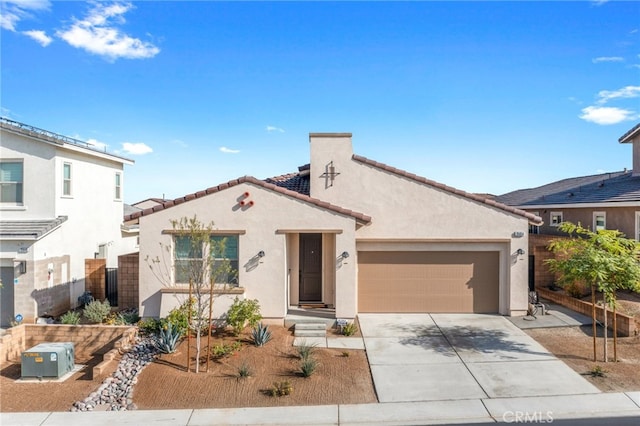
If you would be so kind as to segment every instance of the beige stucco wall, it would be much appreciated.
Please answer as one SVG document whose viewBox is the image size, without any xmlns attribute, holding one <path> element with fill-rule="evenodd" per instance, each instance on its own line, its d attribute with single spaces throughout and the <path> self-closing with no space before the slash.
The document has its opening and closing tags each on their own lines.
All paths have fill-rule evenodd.
<svg viewBox="0 0 640 426">
<path fill-rule="evenodd" d="M 446 244 L 453 244 L 453 250 L 462 249 L 472 242 L 471 249 L 489 248 L 500 252 L 500 284 L 501 292 L 500 311 L 504 314 L 518 314 L 527 310 L 528 269 L 526 256 L 513 256 L 518 249 L 527 250 L 528 221 L 524 218 L 424 184 L 361 163 L 352 159 L 353 152 L 350 135 L 328 136 L 312 135 L 310 139 L 311 151 L 311 196 L 372 216 L 372 223 L 357 230 L 356 235 L 359 244 L 369 241 L 391 242 L 396 241 L 410 241 L 416 244 L 428 243 L 434 249 L 448 250 Z M 332 187 L 322 175 L 331 161 L 340 174 L 336 176 Z M 513 237 L 514 232 L 521 232 L 525 236 L 518 238 Z"/>
<path fill-rule="evenodd" d="M 140 218 L 140 311 L 142 316 L 161 316 L 160 287 L 170 285 L 172 279 L 165 275 L 160 280 L 144 262 L 147 256 L 165 258 L 165 267 L 171 265 L 172 253 L 164 253 L 160 244 L 171 247 L 173 237 L 163 231 L 172 229 L 170 220 L 196 216 L 203 223 L 214 222 L 214 228 L 221 231 L 243 231 L 239 238 L 239 285 L 245 289 L 244 297 L 260 301 L 262 315 L 267 318 L 283 318 L 287 312 L 289 300 L 287 277 L 297 276 L 296 253 L 290 252 L 297 250 L 295 232 L 316 232 L 341 230 L 335 237 L 335 251 L 355 253 L 355 223 L 353 218 L 335 213 L 249 183 L 244 183 Z M 336 304 L 336 316 L 355 317 L 356 306 L 351 287 L 355 279 L 355 265 L 349 264 L 335 270 Z M 257 266 L 251 269 L 248 262 L 261 250 L 266 253 Z M 244 192 L 251 193 L 247 199 L 254 202 L 253 206 L 240 207 L 239 203 Z M 214 315 L 219 316 L 224 312 L 216 311 Z"/>
<path fill-rule="evenodd" d="M 585 227 L 589 229 L 593 229 L 593 212 L 604 212 L 606 215 L 606 228 L 611 229 L 618 230 L 625 234 L 628 238 L 637 238 L 637 223 L 636 215 L 640 213 L 640 202 L 636 207 L 603 207 L 575 208 L 568 206 L 556 206 L 543 209 L 539 208 L 526 210 L 534 213 L 538 213 L 543 219 L 545 224 L 540 229 L 541 233 L 546 233 L 550 231 L 555 231 L 556 227 L 550 226 L 550 218 L 551 212 L 562 212 L 564 221 L 575 223 L 580 223 Z"/>
</svg>

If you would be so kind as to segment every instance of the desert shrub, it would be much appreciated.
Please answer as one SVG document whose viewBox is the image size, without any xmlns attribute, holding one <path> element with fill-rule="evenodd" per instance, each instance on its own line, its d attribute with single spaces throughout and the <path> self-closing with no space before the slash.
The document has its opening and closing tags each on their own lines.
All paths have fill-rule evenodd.
<svg viewBox="0 0 640 426">
<path fill-rule="evenodd" d="M 159 333 L 161 325 L 161 321 L 157 319 L 151 318 L 144 318 L 139 320 L 137 324 L 139 331 L 146 335 L 151 335 Z"/>
<path fill-rule="evenodd" d="M 589 372 L 590 375 L 595 378 L 596 377 L 605 377 L 605 373 L 608 372 L 602 368 L 602 367 L 598 365 L 594 365 Z"/>
<path fill-rule="evenodd" d="M 232 344 L 221 344 L 213 346 L 212 353 L 215 358 L 220 358 L 225 356 L 230 355 L 240 350 L 242 346 L 242 342 L 237 341 Z"/>
<path fill-rule="evenodd" d="M 252 331 L 252 339 L 255 345 L 259 347 L 264 346 L 267 342 L 271 340 L 272 336 L 271 332 L 268 330 L 268 326 L 264 325 L 260 323 L 254 327 Z"/>
<path fill-rule="evenodd" d="M 118 313 L 119 320 L 122 324 L 123 325 L 132 325 L 137 323 L 140 319 L 137 309 L 129 309 L 131 310 L 122 311 Z"/>
<path fill-rule="evenodd" d="M 154 342 L 156 347 L 160 352 L 168 354 L 175 352 L 181 336 L 178 326 L 174 325 L 175 324 L 169 322 L 163 326 L 160 330 L 158 337 L 157 336 Z"/>
<path fill-rule="evenodd" d="M 240 300 L 237 296 L 227 312 L 226 320 L 228 325 L 232 327 L 233 332 L 236 336 L 240 334 L 247 325 L 254 327 L 262 318 L 260 311 L 260 306 L 257 299 L 248 299 Z"/>
<path fill-rule="evenodd" d="M 74 311 L 68 311 L 60 317 L 60 322 L 63 324 L 71 325 L 75 325 L 79 324 L 81 315 L 78 312 Z"/>
<path fill-rule="evenodd" d="M 300 359 L 303 360 L 308 359 L 315 352 L 317 345 L 315 344 L 308 344 L 304 341 L 303 343 L 296 347 L 296 350 Z"/>
<path fill-rule="evenodd" d="M 250 368 L 246 362 L 243 362 L 238 368 L 238 377 L 243 378 L 249 377 L 253 374 Z"/>
<path fill-rule="evenodd" d="M 88 320 L 93 323 L 102 323 L 107 317 L 111 311 L 111 307 L 108 300 L 102 302 L 95 300 L 86 305 L 83 311 L 83 315 Z"/>
<path fill-rule="evenodd" d="M 290 395 L 293 391 L 293 389 L 289 381 L 285 381 L 281 382 L 274 382 L 271 389 L 270 390 L 270 394 L 275 397 Z"/>
<path fill-rule="evenodd" d="M 300 364 L 300 372 L 302 373 L 303 377 L 310 377 L 316 370 L 319 364 L 317 360 L 313 357 L 312 356 L 308 356 L 307 358 L 302 359 L 301 363 Z"/>
<path fill-rule="evenodd" d="M 348 323 L 342 327 L 342 334 L 345 336 L 351 336 L 355 334 L 358 330 L 358 328 L 355 322 L 350 322 Z"/>
<path fill-rule="evenodd" d="M 195 307 L 195 299 L 191 297 L 191 300 L 186 300 L 183 304 L 178 307 L 171 310 L 166 318 L 164 319 L 163 324 L 170 323 L 177 327 L 182 336 L 185 336 L 187 334 L 189 327 L 189 311 L 191 308 L 191 319 L 195 318 L 197 314 Z"/>
<path fill-rule="evenodd" d="M 581 298 L 587 294 L 586 287 L 582 284 L 577 282 L 574 282 L 564 285 L 564 289 L 569 296 L 576 298 Z"/>
</svg>

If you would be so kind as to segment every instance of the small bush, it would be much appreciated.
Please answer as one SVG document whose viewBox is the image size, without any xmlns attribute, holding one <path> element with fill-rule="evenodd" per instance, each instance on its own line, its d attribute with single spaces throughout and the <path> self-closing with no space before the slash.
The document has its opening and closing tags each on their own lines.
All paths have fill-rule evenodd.
<svg viewBox="0 0 640 426">
<path fill-rule="evenodd" d="M 296 349 L 299 357 L 302 361 L 303 360 L 307 359 L 315 352 L 317 344 L 307 344 L 306 342 L 296 347 Z"/>
<path fill-rule="evenodd" d="M 102 302 L 95 300 L 86 305 L 83 311 L 83 315 L 88 320 L 93 323 L 102 323 L 107 317 L 111 311 L 111 307 L 108 300 Z"/>
<path fill-rule="evenodd" d="M 167 316 L 164 321 L 166 323 L 171 323 L 179 329 L 181 336 L 185 336 L 187 334 L 189 327 L 189 310 L 191 310 L 191 318 L 194 319 L 197 315 L 195 307 L 195 298 L 191 298 L 191 299 L 184 302 L 180 307 L 172 309 Z"/>
<path fill-rule="evenodd" d="M 303 377 L 310 377 L 316 370 L 319 364 L 317 360 L 314 357 L 310 356 L 301 361 L 300 368 L 300 372 L 302 373 Z"/>
<path fill-rule="evenodd" d="M 342 357 L 349 357 L 350 355 L 351 354 L 347 351 L 342 351 Z"/>
<path fill-rule="evenodd" d="M 221 358 L 225 356 L 230 355 L 240 350 L 242 346 L 242 342 L 237 341 L 230 345 L 224 344 L 215 345 L 212 350 L 212 353 L 215 358 Z"/>
<path fill-rule="evenodd" d="M 581 298 L 587 294 L 588 294 L 588 291 L 586 291 L 586 287 L 582 284 L 577 282 L 571 282 L 573 283 L 566 284 L 564 287 L 565 292 L 572 297 L 580 299 Z"/>
<path fill-rule="evenodd" d="M 247 325 L 254 327 L 262 318 L 260 311 L 260 306 L 257 299 L 250 299 L 240 300 L 237 296 L 227 312 L 226 320 L 228 325 L 232 327 L 234 335 L 239 335 Z"/>
<path fill-rule="evenodd" d="M 293 392 L 293 389 L 289 381 L 284 381 L 282 382 L 274 382 L 272 387 L 270 390 L 271 396 L 277 397 L 289 395 Z"/>
<path fill-rule="evenodd" d="M 175 352 L 181 336 L 181 334 L 177 326 L 171 323 L 167 323 L 166 325 L 161 328 L 159 335 L 154 342 L 159 351 L 166 354 L 173 353 Z"/>
<path fill-rule="evenodd" d="M 342 334 L 345 336 L 351 336 L 355 334 L 358 330 L 358 328 L 355 322 L 350 322 L 348 323 L 342 327 Z"/>
<path fill-rule="evenodd" d="M 151 335 L 159 333 L 161 326 L 161 321 L 153 318 L 145 318 L 138 321 L 137 325 L 141 333 L 147 335 Z"/>
<path fill-rule="evenodd" d="M 252 331 L 252 339 L 255 345 L 259 347 L 263 346 L 272 339 L 272 333 L 268 330 L 268 326 L 264 326 L 260 323 L 254 327 Z"/>
<path fill-rule="evenodd" d="M 597 365 L 596 365 L 592 367 L 592 368 L 589 372 L 589 374 L 593 377 L 605 377 L 606 370 L 604 370 L 601 366 Z"/>
<path fill-rule="evenodd" d="M 60 317 L 60 321 L 62 324 L 71 325 L 75 325 L 79 324 L 81 315 L 78 312 L 74 311 L 68 311 Z"/>
<path fill-rule="evenodd" d="M 133 309 L 124 311 L 118 313 L 119 320 L 122 324 L 123 325 L 132 325 L 137 323 L 140 319 L 137 309 Z"/>
<path fill-rule="evenodd" d="M 252 372 L 248 365 L 244 361 L 238 368 L 238 377 L 243 378 L 250 377 L 252 374 Z"/>
</svg>

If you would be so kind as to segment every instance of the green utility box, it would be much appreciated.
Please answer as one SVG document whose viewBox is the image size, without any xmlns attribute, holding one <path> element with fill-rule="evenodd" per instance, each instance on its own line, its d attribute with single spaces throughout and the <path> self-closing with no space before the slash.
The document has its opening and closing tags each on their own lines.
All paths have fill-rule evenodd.
<svg viewBox="0 0 640 426">
<path fill-rule="evenodd" d="M 72 342 L 58 342 L 54 343 L 41 343 L 22 353 L 21 368 L 21 378 L 40 378 L 47 377 L 58 378 L 73 370 L 75 361 L 74 346 Z"/>
</svg>

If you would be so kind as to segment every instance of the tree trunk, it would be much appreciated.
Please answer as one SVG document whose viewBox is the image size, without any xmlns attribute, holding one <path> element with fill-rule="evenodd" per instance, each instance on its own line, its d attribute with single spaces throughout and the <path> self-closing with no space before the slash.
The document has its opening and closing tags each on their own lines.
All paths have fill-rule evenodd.
<svg viewBox="0 0 640 426">
<path fill-rule="evenodd" d="M 191 314 L 192 308 L 191 310 L 192 287 L 192 281 L 190 278 L 189 285 L 189 289 L 188 310 L 188 314 L 187 331 L 186 329 L 188 345 L 187 350 L 187 372 L 190 372 L 190 359 L 191 337 L 191 329 L 190 331 L 191 323 Z"/>
<path fill-rule="evenodd" d="M 603 327 L 604 327 L 603 331 L 604 349 L 604 363 L 608 362 L 608 353 L 607 348 L 608 342 L 607 333 L 608 329 L 607 312 L 607 307 L 606 298 L 603 292 L 603 311 L 604 323 Z"/>
<path fill-rule="evenodd" d="M 206 372 L 208 372 L 211 346 L 210 342 L 212 333 L 212 312 L 213 304 L 214 290 L 213 292 L 214 287 L 214 283 L 212 281 L 210 284 L 209 306 L 208 325 L 207 348 L 207 350 Z"/>
<path fill-rule="evenodd" d="M 592 283 L 591 287 L 592 317 L 592 324 L 593 346 L 593 361 L 595 362 L 597 361 L 596 350 L 596 343 L 597 325 L 596 306 L 596 302 L 595 287 Z"/>
</svg>

